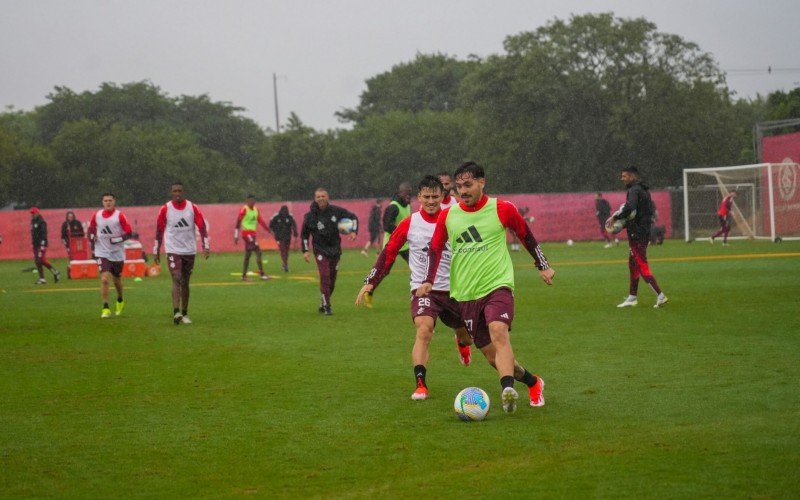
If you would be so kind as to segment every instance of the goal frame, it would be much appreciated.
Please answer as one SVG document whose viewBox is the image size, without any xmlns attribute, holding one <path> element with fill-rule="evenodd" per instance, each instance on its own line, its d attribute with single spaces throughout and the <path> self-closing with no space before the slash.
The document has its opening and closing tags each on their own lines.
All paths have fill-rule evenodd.
<svg viewBox="0 0 800 500">
<path fill-rule="evenodd" d="M 778 242 L 784 240 L 800 240 L 800 236 L 783 236 L 776 234 L 775 213 L 775 205 L 773 178 L 773 167 L 783 165 L 772 163 L 761 163 L 755 164 L 719 167 L 691 168 L 683 169 L 683 191 L 684 213 L 684 226 L 685 240 L 687 243 L 692 241 L 691 234 L 689 206 L 689 193 L 688 174 L 693 173 L 709 173 L 762 168 L 766 169 L 766 186 L 769 203 L 769 235 L 757 236 L 751 237 L 754 239 L 767 239 L 774 242 Z M 743 239 L 751 239 L 747 236 L 730 237 L 732 238 Z M 708 236 L 701 238 L 694 238 L 699 241 L 709 240 Z"/>
</svg>

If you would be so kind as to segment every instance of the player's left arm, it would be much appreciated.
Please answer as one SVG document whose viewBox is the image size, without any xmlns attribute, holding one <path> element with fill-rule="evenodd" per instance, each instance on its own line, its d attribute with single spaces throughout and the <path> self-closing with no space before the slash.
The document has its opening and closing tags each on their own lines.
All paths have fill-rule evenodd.
<svg viewBox="0 0 800 500">
<path fill-rule="evenodd" d="M 540 276 L 545 283 L 551 286 L 553 277 L 555 273 L 541 249 L 530 228 L 514 205 L 508 201 L 498 200 L 498 216 L 504 227 L 512 230 L 517 237 L 523 244 L 533 258 L 537 269 L 539 270 Z"/>
<path fill-rule="evenodd" d="M 131 238 L 133 231 L 131 226 L 124 214 L 120 213 L 119 216 L 119 221 L 123 231 L 123 234 L 120 236 L 116 236 L 109 239 L 112 244 L 118 244 L 123 242 Z"/>
<path fill-rule="evenodd" d="M 204 258 L 208 259 L 210 255 L 210 242 L 207 230 L 205 219 L 201 211 L 196 205 L 192 204 L 194 215 L 195 224 L 199 231 L 203 245 L 203 250 Z"/>
<path fill-rule="evenodd" d="M 259 214 L 257 220 L 258 224 L 260 224 L 269 234 L 273 234 L 270 228 L 266 222 L 265 222 L 260 213 Z"/>
<path fill-rule="evenodd" d="M 354 223 L 354 228 L 352 232 L 347 235 L 349 240 L 354 241 L 357 237 L 359 226 L 359 221 L 358 216 L 354 213 L 342 208 L 341 210 L 343 215 L 339 218 L 345 217 L 351 219 Z"/>
</svg>

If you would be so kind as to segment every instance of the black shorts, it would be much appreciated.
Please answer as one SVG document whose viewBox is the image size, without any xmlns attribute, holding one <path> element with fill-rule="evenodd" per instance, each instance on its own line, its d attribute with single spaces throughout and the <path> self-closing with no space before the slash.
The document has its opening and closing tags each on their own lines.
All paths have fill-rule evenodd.
<svg viewBox="0 0 800 500">
<path fill-rule="evenodd" d="M 111 261 L 104 257 L 99 257 L 97 260 L 101 273 L 107 272 L 118 278 L 121 277 L 124 261 Z"/>
<path fill-rule="evenodd" d="M 411 293 L 410 307 L 412 319 L 418 316 L 427 316 L 432 317 L 435 321 L 438 317 L 447 326 L 454 329 L 465 326 L 459 314 L 458 303 L 450 297 L 448 292 L 442 291 L 431 291 L 427 296 L 421 297 L 416 297 L 414 289 Z"/>
<path fill-rule="evenodd" d="M 190 276 L 193 270 L 195 259 L 195 254 L 187 255 L 183 255 L 168 253 L 167 256 L 168 268 L 173 277 L 186 276 Z"/>
<path fill-rule="evenodd" d="M 514 301 L 513 292 L 508 288 L 502 287 L 477 300 L 459 302 L 460 315 L 477 348 L 481 348 L 491 343 L 491 339 L 488 327 L 489 323 L 500 321 L 506 323 L 510 331 L 514 316 Z"/>
</svg>

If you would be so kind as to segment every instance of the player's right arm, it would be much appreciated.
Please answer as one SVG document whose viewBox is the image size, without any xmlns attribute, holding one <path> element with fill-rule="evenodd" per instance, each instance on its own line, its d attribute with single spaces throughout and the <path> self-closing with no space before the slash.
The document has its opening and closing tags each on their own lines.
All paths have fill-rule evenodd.
<svg viewBox="0 0 800 500">
<path fill-rule="evenodd" d="M 626 220 L 633 210 L 636 210 L 638 206 L 639 194 L 638 184 L 632 187 L 628 190 L 625 203 L 619 212 L 612 216 L 615 220 Z"/>
<path fill-rule="evenodd" d="M 89 222 L 89 226 L 87 231 L 91 249 L 92 251 L 92 255 L 94 255 L 96 238 L 97 238 L 97 232 L 96 213 L 92 215 L 92 216 Z"/>
<path fill-rule="evenodd" d="M 418 298 L 427 295 L 432 290 L 440 261 L 448 239 L 448 235 L 446 225 L 446 219 L 449 213 L 449 208 L 440 211 L 429 247 L 428 254 L 428 267 L 425 281 L 421 285 L 417 290 L 415 294 Z"/>
<path fill-rule="evenodd" d="M 235 225 L 234 234 L 234 245 L 238 244 L 238 239 L 242 220 L 245 215 L 246 211 L 245 207 L 242 207 L 239 212 Z"/>
<path fill-rule="evenodd" d="M 386 276 L 394 263 L 400 250 L 407 241 L 410 225 L 411 217 L 407 217 L 399 223 L 391 235 L 389 241 L 379 255 L 373 267 L 365 279 L 363 284 L 373 286 L 370 291 L 375 289 Z"/>
<path fill-rule="evenodd" d="M 167 205 L 165 203 L 161 208 L 157 217 L 156 226 L 156 233 L 153 251 L 154 261 L 157 265 L 160 264 L 160 251 L 166 226 Z"/>
<path fill-rule="evenodd" d="M 309 212 L 304 218 L 301 233 L 301 248 L 305 262 L 310 262 L 310 251 L 309 238 L 311 235 L 312 230 L 310 217 L 312 212 Z"/>
</svg>

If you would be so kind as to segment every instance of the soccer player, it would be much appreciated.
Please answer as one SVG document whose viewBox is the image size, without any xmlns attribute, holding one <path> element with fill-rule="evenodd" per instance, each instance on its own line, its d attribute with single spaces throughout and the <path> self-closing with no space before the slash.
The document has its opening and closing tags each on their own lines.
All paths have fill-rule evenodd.
<svg viewBox="0 0 800 500">
<path fill-rule="evenodd" d="M 397 194 L 391 199 L 389 204 L 384 212 L 382 219 L 384 234 L 383 247 L 387 245 L 393 231 L 400 222 L 411 214 L 411 207 L 410 205 L 412 190 L 410 182 L 402 182 L 398 188 Z M 400 249 L 399 254 L 407 263 L 409 260 L 409 252 L 407 244 Z M 365 304 L 368 308 L 372 308 L 373 298 L 373 293 L 367 293 L 365 296 Z M 391 265 L 387 271 L 387 275 L 391 270 Z"/>
<path fill-rule="evenodd" d="M 382 222 L 383 220 L 384 238 L 383 247 L 387 245 L 393 231 L 400 222 L 411 214 L 411 209 L 410 204 L 412 192 L 411 184 L 408 182 L 402 182 L 398 188 L 397 194 L 392 198 L 383 215 Z M 406 245 L 400 250 L 399 254 L 404 260 L 408 261 L 408 246 Z"/>
<path fill-rule="evenodd" d="M 437 176 L 442 184 L 444 189 L 444 195 L 441 203 L 442 209 L 447 208 L 454 205 L 458 203 L 458 201 L 454 195 L 453 197 L 453 188 L 452 177 L 450 173 L 445 171 L 443 171 L 439 173 L 438 172 Z"/>
<path fill-rule="evenodd" d="M 338 271 L 338 265 L 341 255 L 341 238 L 338 228 L 338 220 L 345 218 L 349 218 L 355 223 L 354 230 L 346 236 L 352 241 L 357 239 L 358 219 L 355 214 L 339 206 L 331 205 L 329 195 L 326 189 L 319 187 L 314 194 L 314 200 L 310 206 L 310 211 L 305 215 L 301 232 L 301 241 L 304 260 L 310 263 L 310 254 L 313 249 L 320 278 L 320 286 L 321 300 L 319 308 L 319 312 L 329 316 L 333 314 L 331 304 L 331 296 L 334 290 Z M 313 242 L 313 248 L 309 243 L 309 237 Z"/>
<path fill-rule="evenodd" d="M 133 231 L 125 216 L 116 207 L 116 197 L 111 193 L 104 193 L 101 198 L 103 207 L 90 218 L 88 233 L 93 246 L 93 252 L 98 261 L 101 274 L 101 296 L 103 304 L 101 312 L 101 319 L 111 318 L 111 312 L 108 301 L 109 291 L 109 281 L 112 280 L 117 293 L 117 298 L 115 308 L 115 315 L 118 316 L 122 314 L 125 304 L 123 298 L 123 285 L 121 277 L 125 258 L 124 241 L 131 238 Z"/>
<path fill-rule="evenodd" d="M 273 215 L 269 222 L 269 226 L 279 246 L 279 251 L 282 262 L 282 269 L 285 273 L 289 271 L 288 264 L 288 259 L 291 242 L 291 238 L 298 236 L 297 226 L 294 218 L 286 205 L 282 205 L 277 213 Z"/>
<path fill-rule="evenodd" d="M 46 280 L 44 276 L 43 267 L 48 269 L 52 273 L 54 282 L 58 283 L 60 276 L 60 272 L 53 267 L 46 257 L 46 252 L 48 244 L 48 236 L 47 225 L 38 208 L 34 206 L 30 209 L 31 219 L 30 225 L 34 258 L 35 265 L 38 272 L 39 278 L 35 284 L 39 285 L 46 284 Z"/>
<path fill-rule="evenodd" d="M 180 182 L 174 182 L 170 189 L 171 201 L 162 206 L 157 217 L 155 243 L 153 251 L 155 264 L 160 264 L 160 251 L 163 240 L 165 247 L 169 270 L 172 277 L 172 289 L 173 321 L 175 325 L 193 323 L 188 315 L 190 289 L 189 285 L 197 251 L 197 245 L 195 235 L 195 225 L 198 229 L 203 245 L 203 255 L 206 260 L 210 254 L 210 243 L 204 218 L 198 206 L 184 198 L 184 185 Z"/>
<path fill-rule="evenodd" d="M 380 242 L 381 219 L 382 205 L 382 199 L 376 199 L 374 204 L 371 208 L 368 221 L 369 241 L 364 246 L 361 252 L 361 254 L 365 257 L 369 256 L 367 252 L 371 246 L 377 249 L 381 249 Z"/>
<path fill-rule="evenodd" d="M 243 265 L 242 281 L 249 281 L 247 275 L 251 254 L 255 253 L 257 260 L 257 265 L 261 280 L 268 280 L 270 277 L 263 271 L 262 252 L 256 237 L 256 231 L 259 224 L 270 233 L 272 232 L 261 216 L 259 210 L 255 206 L 255 195 L 249 194 L 246 198 L 246 203 L 240 210 L 236 221 L 234 233 L 234 244 L 238 246 L 238 241 L 241 227 L 241 235 L 245 244 L 245 253 Z"/>
<path fill-rule="evenodd" d="M 611 214 L 611 210 L 610 203 L 605 199 L 603 197 L 602 193 L 597 192 L 595 201 L 596 217 L 599 223 L 601 236 L 603 237 L 606 242 L 604 248 L 610 248 L 612 245 L 611 237 L 605 227 L 605 224 Z"/>
<path fill-rule="evenodd" d="M 416 330 L 415 342 L 412 351 L 412 359 L 416 388 L 411 396 L 412 400 L 426 400 L 428 393 L 426 377 L 430 343 L 433 335 L 436 319 L 440 318 L 444 324 L 454 329 L 456 333 L 456 340 L 462 365 L 469 366 L 471 359 L 470 338 L 459 315 L 457 303 L 449 297 L 450 281 L 449 273 L 450 261 L 450 249 L 445 247 L 432 291 L 425 297 L 417 297 L 413 294 L 422 283 L 426 275 L 427 247 L 433 233 L 443 197 L 443 186 L 435 176 L 427 176 L 419 183 L 417 197 L 421 205 L 420 210 L 400 222 L 393 232 L 388 243 L 379 256 L 374 266 L 366 278 L 365 283 L 359 292 L 355 302 L 358 306 L 364 301 L 364 297 L 378 286 L 396 259 L 401 247 L 408 243 L 410 254 L 409 265 L 411 272 L 411 314 Z"/>
<path fill-rule="evenodd" d="M 484 169 L 472 161 L 461 165 L 454 174 L 457 191 L 461 200 L 459 204 L 444 210 L 439 215 L 429 248 L 428 268 L 425 279 L 414 295 L 425 298 L 432 290 L 443 253 L 449 240 L 452 250 L 450 273 L 450 296 L 458 302 L 461 317 L 476 345 L 499 374 L 502 391 L 501 399 L 504 411 L 511 413 L 516 410 L 518 395 L 514 387 L 515 378 L 528 386 L 531 406 L 544 406 L 543 392 L 544 380 L 530 373 L 515 360 L 509 334 L 514 315 L 514 270 L 506 242 L 506 228 L 512 228 L 533 258 L 542 280 L 550 286 L 553 281 L 554 273 L 526 222 L 512 203 L 484 195 L 485 178 Z"/>
<path fill-rule="evenodd" d="M 616 306 L 620 308 L 633 307 L 638 304 L 637 295 L 640 276 L 650 286 L 657 295 L 655 308 L 659 308 L 669 301 L 660 288 L 648 265 L 646 252 L 649 243 L 654 206 L 647 186 L 641 182 L 638 169 L 634 167 L 626 167 L 622 169 L 620 179 L 627 189 L 626 201 L 622 209 L 612 216 L 612 220 L 628 221 L 626 227 L 630 250 L 628 263 L 630 276 L 629 296 L 621 303 Z M 629 216 L 635 210 L 635 216 L 632 220 L 628 220 Z"/>
<path fill-rule="evenodd" d="M 719 223 L 721 228 L 709 239 L 712 245 L 718 236 L 723 235 L 723 247 L 728 245 L 727 241 L 730 230 L 731 214 L 731 209 L 735 198 L 738 193 L 734 190 L 722 199 L 722 200 L 717 213 Z"/>
</svg>

